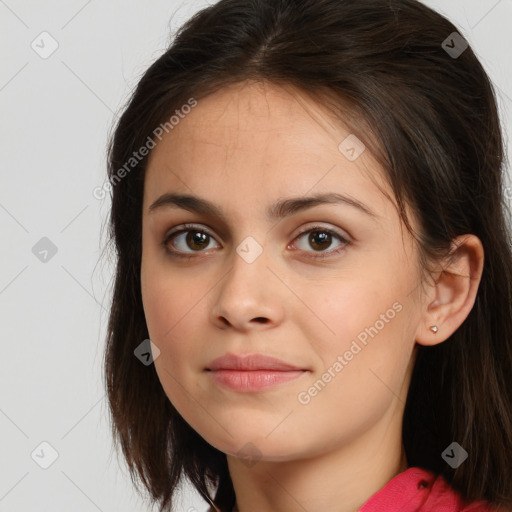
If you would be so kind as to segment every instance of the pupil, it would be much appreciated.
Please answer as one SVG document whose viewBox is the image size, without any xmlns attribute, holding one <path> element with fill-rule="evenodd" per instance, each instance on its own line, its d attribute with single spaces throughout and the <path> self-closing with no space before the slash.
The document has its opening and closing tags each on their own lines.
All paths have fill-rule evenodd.
<svg viewBox="0 0 512 512">
<path fill-rule="evenodd" d="M 310 243 L 311 241 L 313 247 L 316 246 L 320 245 L 320 249 L 328 247 L 330 244 L 330 234 L 323 232 L 315 232 L 310 235 Z M 317 240 L 319 240 L 319 243 L 317 243 Z"/>
<path fill-rule="evenodd" d="M 205 242 L 208 235 L 206 233 L 196 232 L 189 232 L 188 236 L 187 237 L 187 241 L 196 246 L 199 246 L 199 248 L 202 248 L 202 244 Z M 195 247 L 190 247 L 193 248 Z"/>
</svg>

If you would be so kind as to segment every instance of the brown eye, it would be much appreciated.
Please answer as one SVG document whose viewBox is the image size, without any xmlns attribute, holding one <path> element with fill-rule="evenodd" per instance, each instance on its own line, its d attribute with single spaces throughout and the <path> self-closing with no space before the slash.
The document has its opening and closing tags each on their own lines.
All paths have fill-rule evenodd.
<svg viewBox="0 0 512 512">
<path fill-rule="evenodd" d="M 308 241 L 312 247 L 316 250 L 320 250 L 327 249 L 331 245 L 332 241 L 332 235 L 324 231 L 314 231 L 309 233 Z"/>
<path fill-rule="evenodd" d="M 209 235 L 203 232 L 199 231 L 189 231 L 185 238 L 185 242 L 187 246 L 195 250 L 199 250 L 203 248 L 208 245 L 208 241 Z"/>
<path fill-rule="evenodd" d="M 305 239 L 304 235 L 309 235 L 307 238 L 307 243 L 300 247 L 300 244 L 297 244 L 301 250 L 307 253 L 315 252 L 320 254 L 309 256 L 313 258 L 326 258 L 337 254 L 344 250 L 346 246 L 350 243 L 346 238 L 339 233 L 331 229 L 320 226 L 315 226 L 299 234 L 296 240 Z M 328 251 L 325 249 L 328 249 L 336 238 L 340 243 L 339 247 L 333 250 Z M 307 249 L 313 247 L 313 251 Z"/>
<path fill-rule="evenodd" d="M 167 251 L 172 255 L 188 257 L 194 253 L 204 252 L 214 238 L 207 232 L 194 226 L 185 225 L 181 230 L 172 232 L 167 235 L 162 242 Z"/>
</svg>

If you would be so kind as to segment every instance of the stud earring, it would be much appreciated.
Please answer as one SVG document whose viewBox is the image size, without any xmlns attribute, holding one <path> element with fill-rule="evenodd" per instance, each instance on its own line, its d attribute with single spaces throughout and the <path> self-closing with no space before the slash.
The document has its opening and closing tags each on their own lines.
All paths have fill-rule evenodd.
<svg viewBox="0 0 512 512">
<path fill-rule="evenodd" d="M 433 333 L 437 333 L 438 331 L 438 327 L 434 325 L 435 326 L 431 326 L 430 329 Z"/>
</svg>

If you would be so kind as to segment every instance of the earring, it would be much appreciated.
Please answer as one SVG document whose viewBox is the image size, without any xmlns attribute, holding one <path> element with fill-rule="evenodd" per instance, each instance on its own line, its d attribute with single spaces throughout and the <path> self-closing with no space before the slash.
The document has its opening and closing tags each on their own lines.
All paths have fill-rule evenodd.
<svg viewBox="0 0 512 512">
<path fill-rule="evenodd" d="M 437 333 L 438 331 L 438 327 L 434 325 L 435 326 L 431 326 L 430 329 L 433 333 Z"/>
</svg>

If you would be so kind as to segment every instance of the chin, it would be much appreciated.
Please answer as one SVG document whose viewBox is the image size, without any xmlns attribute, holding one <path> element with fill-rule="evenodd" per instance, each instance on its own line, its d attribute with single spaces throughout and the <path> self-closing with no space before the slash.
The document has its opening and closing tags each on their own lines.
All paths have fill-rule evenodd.
<svg viewBox="0 0 512 512">
<path fill-rule="evenodd" d="M 306 456 L 304 442 L 304 440 L 294 440 L 287 436 L 279 436 L 277 433 L 273 433 L 269 436 L 262 434 L 262 429 L 257 427 L 253 429 L 236 429 L 232 426 L 229 431 L 232 435 L 232 437 L 224 431 L 221 438 L 217 437 L 214 439 L 204 439 L 217 449 L 229 456 L 254 462 L 258 461 L 279 462 L 290 460 L 300 457 Z M 270 428 L 268 432 L 273 431 Z"/>
</svg>

